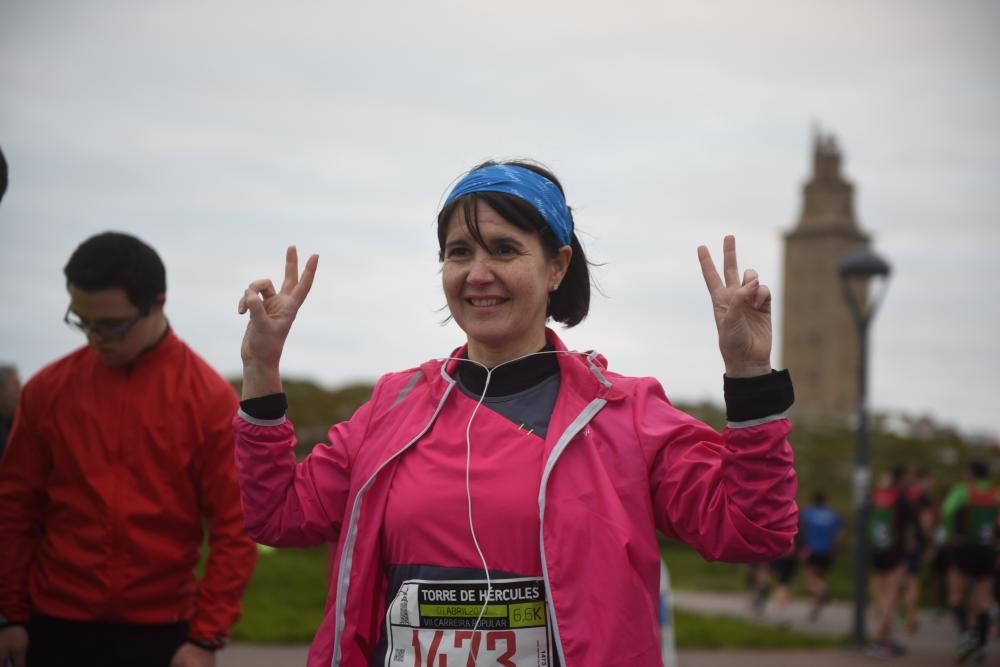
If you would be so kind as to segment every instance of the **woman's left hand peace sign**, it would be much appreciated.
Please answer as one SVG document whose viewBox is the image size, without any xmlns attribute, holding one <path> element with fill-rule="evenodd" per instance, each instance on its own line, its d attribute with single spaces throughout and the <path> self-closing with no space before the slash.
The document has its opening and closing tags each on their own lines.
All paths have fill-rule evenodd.
<svg viewBox="0 0 1000 667">
<path fill-rule="evenodd" d="M 771 294 L 767 286 L 760 284 L 756 270 L 750 269 L 745 271 L 741 281 L 737 263 L 735 238 L 729 234 L 723 240 L 723 279 L 719 275 L 707 247 L 698 246 L 698 255 L 706 285 L 711 297 L 719 338 L 719 344 L 727 377 L 749 377 L 767 374 L 771 371 L 770 355 L 772 343 Z"/>
<path fill-rule="evenodd" d="M 285 341 L 298 312 L 311 288 L 318 265 L 318 255 L 312 255 L 307 261 L 300 278 L 298 271 L 298 259 L 296 246 L 289 246 L 286 251 L 285 274 L 280 290 L 276 290 L 271 280 L 261 279 L 251 282 L 238 302 L 238 314 L 251 313 L 241 347 L 241 355 L 245 366 L 257 366 L 277 373 L 279 362 Z"/>
</svg>

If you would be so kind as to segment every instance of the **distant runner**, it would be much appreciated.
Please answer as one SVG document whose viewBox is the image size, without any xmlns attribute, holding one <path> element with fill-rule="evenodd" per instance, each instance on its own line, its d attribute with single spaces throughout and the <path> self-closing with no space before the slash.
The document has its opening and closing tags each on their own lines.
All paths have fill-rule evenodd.
<svg viewBox="0 0 1000 667">
<path fill-rule="evenodd" d="M 929 490 L 929 472 L 925 469 L 915 470 L 910 468 L 907 472 L 907 485 L 906 494 L 909 505 L 914 514 L 914 521 L 910 522 L 905 538 L 904 549 L 904 558 L 905 562 L 902 605 L 905 631 L 909 634 L 915 633 L 917 629 L 916 618 L 919 604 L 921 573 L 928 559 L 935 522 L 935 513 Z"/>
<path fill-rule="evenodd" d="M 812 597 L 813 605 L 810 614 L 810 620 L 815 621 L 819 616 L 823 607 L 829 600 L 829 593 L 826 576 L 834 562 L 834 552 L 842 526 L 842 520 L 836 511 L 826 505 L 826 499 L 824 491 L 817 491 L 814 495 L 813 504 L 801 511 L 801 524 L 802 528 L 805 587 Z"/>
<path fill-rule="evenodd" d="M 872 550 L 872 584 L 876 605 L 877 617 L 875 637 L 869 652 L 881 658 L 895 657 L 904 653 L 906 649 L 892 639 L 892 627 L 899 604 L 904 571 L 903 548 L 906 533 L 913 518 L 904 490 L 904 469 L 898 466 L 881 476 L 873 497 L 870 526 Z"/>
<path fill-rule="evenodd" d="M 988 464 L 981 461 L 972 461 L 969 466 L 967 481 L 954 487 L 949 493 L 942 506 L 942 515 L 951 543 L 954 547 L 954 562 L 949 574 L 949 602 L 961 634 L 958 649 L 958 658 L 960 662 L 974 656 L 978 659 L 985 659 L 985 648 L 991 625 L 990 611 L 993 605 L 992 599 L 995 573 L 998 511 L 998 490 L 990 481 Z"/>
</svg>

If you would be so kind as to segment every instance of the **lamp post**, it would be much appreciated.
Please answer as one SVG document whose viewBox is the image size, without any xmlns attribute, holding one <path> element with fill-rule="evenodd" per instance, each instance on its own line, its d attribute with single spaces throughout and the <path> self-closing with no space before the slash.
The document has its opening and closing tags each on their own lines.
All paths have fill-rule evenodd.
<svg viewBox="0 0 1000 667">
<path fill-rule="evenodd" d="M 859 344 L 856 449 L 853 482 L 853 505 L 857 537 L 853 556 L 854 588 L 854 600 L 852 642 L 856 648 L 863 648 L 866 642 L 865 615 L 867 603 L 867 574 L 869 554 L 869 533 L 868 528 L 870 504 L 869 491 L 870 476 L 868 442 L 867 383 L 868 331 L 869 325 L 885 292 L 884 285 L 890 273 L 889 264 L 866 246 L 859 246 L 844 256 L 838 264 L 838 268 L 845 299 L 855 322 Z M 868 292 L 869 281 L 874 278 L 880 279 L 883 288 L 872 297 Z"/>
</svg>

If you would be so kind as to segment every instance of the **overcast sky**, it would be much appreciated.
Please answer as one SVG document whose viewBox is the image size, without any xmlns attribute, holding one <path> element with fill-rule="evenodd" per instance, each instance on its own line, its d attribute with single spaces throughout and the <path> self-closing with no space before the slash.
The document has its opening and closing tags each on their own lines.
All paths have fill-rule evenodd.
<svg viewBox="0 0 1000 667">
<path fill-rule="evenodd" d="M 529 156 L 548 164 L 562 180 L 601 288 L 586 323 L 561 333 L 571 348 L 602 350 L 616 371 L 657 376 L 673 400 L 721 400 L 721 359 L 694 248 L 707 242 L 718 257 L 723 234 L 736 233 L 741 264 L 756 268 L 775 294 L 780 331 L 782 238 L 799 216 L 802 183 L 809 177 L 812 124 L 833 132 L 842 146 L 861 224 L 894 268 L 889 290 L 872 332 L 871 398 L 874 409 L 930 415 L 968 431 L 1000 433 L 1000 301 L 995 291 L 1000 229 L 1000 2 L 807 2 L 524 1 L 484 2 L 73 2 L 0 0 L 0 143 L 11 166 L 10 188 L 0 208 L 0 360 L 14 361 L 26 377 L 83 341 L 60 322 L 67 303 L 61 268 L 80 240 L 109 228 L 134 233 L 158 249 L 168 268 L 168 315 L 180 336 L 225 374 L 238 374 L 242 322 L 235 302 L 251 278 L 280 276 L 285 245 L 322 255 L 317 281 L 289 339 L 282 370 L 333 386 L 442 356 L 464 340 L 455 324 L 444 325 L 433 218 L 453 179 L 482 159 Z"/>
</svg>

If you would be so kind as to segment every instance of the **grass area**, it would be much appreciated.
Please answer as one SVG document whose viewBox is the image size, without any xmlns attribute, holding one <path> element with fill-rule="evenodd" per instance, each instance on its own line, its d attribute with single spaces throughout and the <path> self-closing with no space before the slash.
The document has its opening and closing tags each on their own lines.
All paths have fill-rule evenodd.
<svg viewBox="0 0 1000 667">
<path fill-rule="evenodd" d="M 746 574 L 746 566 L 727 563 L 712 563 L 704 561 L 699 554 L 686 545 L 671 540 L 663 544 L 662 552 L 669 571 L 672 588 L 680 589 L 735 593 L 743 593 L 747 591 Z"/>
<path fill-rule="evenodd" d="M 705 561 L 690 547 L 674 541 L 664 541 L 662 550 L 666 564 L 670 572 L 672 587 L 679 589 L 734 593 L 749 593 L 746 577 L 747 565 L 717 562 L 711 563 Z M 835 559 L 834 566 L 828 574 L 828 579 L 831 595 L 834 599 L 848 600 L 852 597 L 851 556 L 846 548 L 841 548 Z M 801 563 L 793 583 L 793 594 L 798 595 L 806 595 L 803 584 Z"/>
<path fill-rule="evenodd" d="M 329 551 L 324 548 L 307 550 L 285 549 L 260 552 L 253 578 L 244 599 L 244 613 L 233 632 L 233 639 L 263 643 L 296 643 L 309 642 L 321 622 L 326 598 L 328 575 L 327 567 Z"/>
<path fill-rule="evenodd" d="M 283 549 L 260 552 L 253 579 L 244 598 L 244 614 L 233 633 L 234 639 L 262 643 L 308 643 L 322 620 L 327 588 L 328 549 L 293 550 Z M 839 645 L 838 641 L 768 626 L 757 625 L 734 618 L 701 616 L 679 610 L 675 612 L 676 640 L 678 648 L 722 649 L 753 648 L 825 648 Z M 704 586 L 708 581 L 728 587 L 721 590 L 744 591 L 739 566 L 704 563 L 693 551 L 678 549 L 678 553 L 670 552 L 669 565 L 675 582 L 681 579 L 703 589 L 720 590 L 717 586 Z"/>
<path fill-rule="evenodd" d="M 844 640 L 794 631 L 784 628 L 753 623 L 732 617 L 720 616 L 706 616 L 675 610 L 675 639 L 677 648 L 682 649 L 808 649 L 837 648 L 843 646 Z"/>
</svg>

